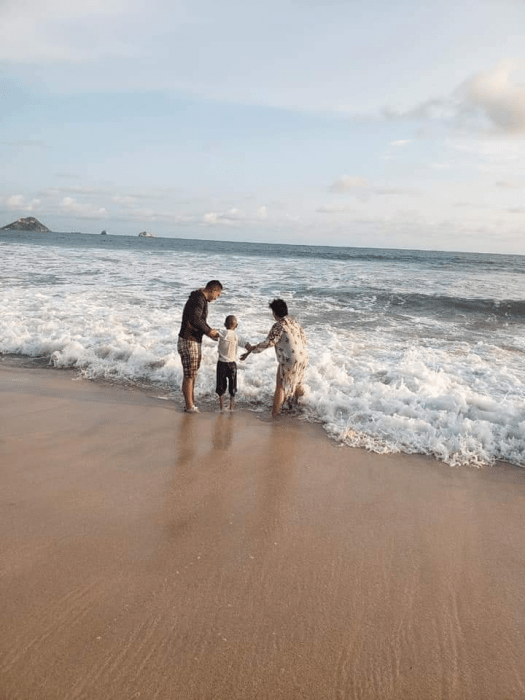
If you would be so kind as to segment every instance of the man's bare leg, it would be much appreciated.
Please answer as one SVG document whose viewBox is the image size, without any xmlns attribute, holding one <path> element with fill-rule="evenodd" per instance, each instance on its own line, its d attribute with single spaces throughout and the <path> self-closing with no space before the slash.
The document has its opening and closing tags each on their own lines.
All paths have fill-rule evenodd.
<svg viewBox="0 0 525 700">
<path fill-rule="evenodd" d="M 230 402 L 229 407 L 230 411 L 233 411 L 234 409 L 235 400 L 233 396 L 230 396 Z"/>
<path fill-rule="evenodd" d="M 191 409 L 194 405 L 194 390 L 195 378 L 185 377 L 182 383 L 182 390 L 186 405 L 186 409 Z"/>
<path fill-rule="evenodd" d="M 222 395 L 218 397 L 219 399 L 219 404 L 220 410 L 222 413 L 223 409 L 223 395 Z"/>
</svg>

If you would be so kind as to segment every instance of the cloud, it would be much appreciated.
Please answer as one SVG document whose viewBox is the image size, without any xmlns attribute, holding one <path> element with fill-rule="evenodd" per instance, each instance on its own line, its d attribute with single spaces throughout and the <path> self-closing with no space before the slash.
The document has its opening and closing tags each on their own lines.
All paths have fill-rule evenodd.
<svg viewBox="0 0 525 700">
<path fill-rule="evenodd" d="M 345 175 L 336 180 L 328 187 L 328 191 L 341 194 L 348 193 L 353 193 L 362 198 L 367 198 L 373 195 L 403 195 L 416 196 L 421 194 L 420 190 L 416 188 L 404 187 L 393 187 L 372 185 L 366 180 L 362 178 L 352 177 Z"/>
<path fill-rule="evenodd" d="M 241 222 L 245 223 L 247 222 L 247 218 L 244 212 L 237 208 L 232 208 L 227 211 L 222 213 L 214 212 L 207 212 L 202 218 L 202 222 L 209 225 L 226 224 L 237 224 Z"/>
<path fill-rule="evenodd" d="M 212 211 L 206 213 L 197 220 L 202 224 L 211 226 L 216 225 L 230 225 L 234 226 L 245 225 L 256 225 L 267 220 L 270 214 L 267 205 L 262 205 L 256 209 L 255 213 L 248 213 L 241 209 L 234 207 L 222 212 Z M 187 219 L 195 220 L 194 216 Z"/>
<path fill-rule="evenodd" d="M 316 211 L 318 213 L 327 214 L 331 214 L 340 213 L 345 211 L 345 207 L 340 205 L 333 205 L 327 204 L 329 205 L 324 205 L 317 208 Z"/>
<path fill-rule="evenodd" d="M 475 204 L 470 202 L 461 201 L 457 201 L 452 203 L 452 207 L 457 208 L 483 209 L 487 208 L 486 205 L 479 204 Z"/>
<path fill-rule="evenodd" d="M 153 222 L 157 220 L 156 212 L 152 209 L 146 208 L 140 208 L 132 211 L 131 214 L 132 218 L 138 221 L 148 221 Z"/>
<path fill-rule="evenodd" d="M 103 56 L 129 55 L 129 50 L 115 35 L 115 27 L 112 21 L 119 15 L 123 15 L 119 25 L 125 23 L 127 10 L 131 16 L 134 8 L 140 0 L 85 0 L 80 3 L 71 2 L 67 0 L 48 0 L 44 3 L 37 0 L 5 0 L 0 5 L 0 60 L 25 64 L 66 62 L 83 63 L 99 60 Z"/>
<path fill-rule="evenodd" d="M 60 203 L 60 210 L 83 218 L 93 219 L 106 217 L 108 213 L 105 207 L 97 207 L 96 205 L 81 203 L 71 197 L 64 197 Z"/>
<path fill-rule="evenodd" d="M 461 152 L 470 154 L 491 164 L 505 164 L 520 160 L 525 157 L 525 145 L 521 139 L 511 139 L 500 134 L 497 138 L 493 137 L 489 139 L 475 139 L 448 141 L 447 146 Z"/>
<path fill-rule="evenodd" d="M 351 177 L 347 175 L 344 175 L 332 183 L 329 187 L 329 191 L 333 192 L 342 193 L 350 191 L 357 189 L 368 188 L 368 183 L 365 179 L 356 177 Z"/>
<path fill-rule="evenodd" d="M 35 211 L 41 203 L 41 199 L 33 199 L 30 201 L 26 201 L 24 195 L 19 194 L 9 196 L 4 199 L 4 203 L 7 208 L 11 210 L 29 212 Z"/>
<path fill-rule="evenodd" d="M 510 80 L 510 74 L 517 67 L 513 62 L 505 61 L 488 71 L 481 71 L 467 80 L 458 88 L 457 93 L 461 101 L 461 105 L 467 112 L 471 110 L 478 110 L 484 115 L 494 128 L 509 134 L 525 132 L 525 87 L 512 84 Z"/>
<path fill-rule="evenodd" d="M 81 176 L 79 174 L 67 172 L 57 172 L 53 175 L 58 178 L 63 179 L 69 179 L 80 180 Z"/>
<path fill-rule="evenodd" d="M 52 92 L 176 91 L 186 96 L 305 111 L 334 112 L 355 117 L 373 113 L 377 121 L 381 101 L 417 106 L 401 113 L 386 108 L 385 114 L 427 119 L 455 109 L 461 99 L 435 98 L 421 102 L 421 94 L 433 97 L 432 84 L 440 84 L 439 93 L 447 94 L 447 82 L 476 54 L 457 42 L 451 54 L 451 41 L 459 30 L 451 16 L 444 33 L 438 31 L 440 46 L 424 39 L 399 51 L 400 36 L 427 30 L 437 10 L 436 2 L 414 14 L 409 5 L 384 7 L 385 23 L 375 23 L 373 4 L 356 14 L 354 3 L 282 0 L 255 2 L 196 0 L 192 3 L 163 0 L 45 0 L 1 0 L 0 5 L 0 60 L 10 64 L 24 79 Z M 512 28 L 517 25 L 507 6 L 506 27 L 491 26 L 491 57 L 500 45 L 510 52 L 519 40 Z M 476 49 L 481 53 L 483 36 L 475 28 L 477 17 L 462 18 Z M 502 13 L 491 4 L 482 22 L 501 18 Z M 381 51 L 365 51 L 366 70 L 355 69 L 363 60 L 363 47 L 381 46 Z M 480 101 L 479 91 L 474 85 L 469 100 Z M 436 53 L 444 46 L 443 59 L 436 68 Z M 385 28 L 391 24 L 403 28 L 402 34 Z M 398 139 L 392 146 L 403 146 L 406 139 Z M 198 55 L 198 61 L 187 58 Z"/>
<path fill-rule="evenodd" d="M 510 181 L 503 180 L 495 182 L 496 186 L 504 188 L 519 188 L 523 185 L 515 181 Z"/>
<path fill-rule="evenodd" d="M 449 121 L 453 120 L 457 117 L 458 109 L 458 101 L 452 98 L 442 98 L 441 97 L 427 100 L 407 110 L 400 111 L 387 106 L 381 110 L 381 116 L 387 121 L 408 120 L 425 121 L 429 120 L 442 121 Z"/>
<path fill-rule="evenodd" d="M 403 139 L 401 140 L 397 140 L 391 141 L 389 145 L 398 147 L 407 145 L 407 144 L 411 143 L 411 139 Z"/>
<path fill-rule="evenodd" d="M 0 144 L 18 148 L 29 147 L 41 147 L 45 146 L 45 141 L 39 140 L 25 139 L 27 140 L 24 140 L 0 141 Z"/>
<path fill-rule="evenodd" d="M 387 106 L 382 111 L 383 118 L 387 120 L 409 120 L 442 122 L 451 127 L 479 131 L 488 128 L 494 131 L 508 135 L 525 133 L 525 87 L 511 83 L 510 74 L 516 70 L 516 64 L 510 61 L 504 61 L 489 70 L 479 71 L 461 83 L 449 96 L 437 97 L 422 102 L 408 110 L 398 111 Z"/>
<path fill-rule="evenodd" d="M 124 195 L 116 195 L 111 198 L 113 202 L 122 206 L 129 208 L 135 206 L 136 198 L 132 196 Z"/>
</svg>

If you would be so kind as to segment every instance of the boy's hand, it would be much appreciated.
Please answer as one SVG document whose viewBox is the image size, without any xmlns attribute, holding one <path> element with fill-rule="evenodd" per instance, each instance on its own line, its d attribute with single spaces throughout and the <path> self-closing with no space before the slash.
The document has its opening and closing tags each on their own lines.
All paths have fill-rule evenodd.
<svg viewBox="0 0 525 700">
<path fill-rule="evenodd" d="M 240 360 L 243 361 L 248 357 L 251 352 L 251 350 L 248 351 L 244 353 L 240 356 Z"/>
<path fill-rule="evenodd" d="M 209 334 L 209 337 L 213 340 L 218 341 L 219 337 L 219 334 L 217 330 L 216 329 L 212 329 Z"/>
</svg>

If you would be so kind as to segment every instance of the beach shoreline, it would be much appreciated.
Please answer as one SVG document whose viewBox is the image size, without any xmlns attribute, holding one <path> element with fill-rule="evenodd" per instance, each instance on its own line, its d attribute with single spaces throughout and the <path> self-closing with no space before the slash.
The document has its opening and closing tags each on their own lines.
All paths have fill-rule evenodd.
<svg viewBox="0 0 525 700">
<path fill-rule="evenodd" d="M 151 396 L 151 392 L 84 380 L 72 372 L 5 362 L 0 363 L 0 457 L 2 480 L 0 518 L 0 697 L 33 700 L 64 698 L 215 698 L 232 700 L 270 698 L 382 698 L 405 700 L 438 697 L 497 700 L 523 697 L 525 690 L 525 537 L 522 514 L 525 503 L 524 469 L 503 463 L 487 468 L 452 468 L 429 457 L 399 454 L 381 455 L 334 444 L 319 425 L 284 416 L 277 421 L 262 420 L 251 412 L 184 414 L 180 405 Z"/>
<path fill-rule="evenodd" d="M 0 353 L 0 368 L 34 371 L 46 371 L 61 373 L 75 381 L 86 381 L 102 388 L 137 392 L 152 400 L 167 402 L 173 410 L 183 411 L 184 405 L 181 389 L 172 390 L 145 380 L 141 382 L 128 380 L 124 378 L 113 379 L 109 377 L 84 377 L 81 369 L 74 367 L 54 367 L 48 355 L 34 357 L 24 354 Z M 415 452 L 406 452 L 402 450 L 391 452 L 388 447 L 373 439 L 368 440 L 364 439 L 356 446 L 337 438 L 328 431 L 321 420 L 310 414 L 306 417 L 301 410 L 302 406 L 287 408 L 286 401 L 278 420 L 301 421 L 317 428 L 319 439 L 327 439 L 331 444 L 343 449 L 368 451 L 378 455 L 395 454 L 431 460 L 455 469 L 459 465 L 448 465 L 436 456 Z M 258 409 L 243 403 L 243 398 L 237 394 L 235 413 L 245 413 L 257 420 L 274 422 L 271 416 L 271 398 L 268 398 L 268 404 Z M 203 413 L 218 413 L 218 403 L 214 393 L 212 398 L 198 393 L 198 386 L 196 403 L 201 407 Z M 478 462 L 459 466 L 469 468 L 495 468 L 502 467 L 523 469 L 522 465 L 497 458 L 492 464 Z M 375 444 L 379 445 L 381 449 L 374 449 Z"/>
</svg>

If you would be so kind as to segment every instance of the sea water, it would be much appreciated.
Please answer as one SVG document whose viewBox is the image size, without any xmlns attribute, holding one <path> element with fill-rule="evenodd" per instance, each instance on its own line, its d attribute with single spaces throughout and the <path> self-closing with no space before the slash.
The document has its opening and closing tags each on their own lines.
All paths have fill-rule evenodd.
<svg viewBox="0 0 525 700">
<path fill-rule="evenodd" d="M 378 451 L 430 454 L 452 465 L 489 464 L 500 458 L 525 467 L 525 256 L 239 243 L 183 239 L 79 234 L 0 232 L 0 352 L 43 358 L 57 368 L 75 368 L 81 376 L 147 386 L 181 404 L 182 367 L 176 348 L 182 310 L 189 293 L 214 278 L 224 283 L 223 296 L 209 307 L 210 326 L 221 327 L 227 314 L 238 316 L 240 333 L 253 343 L 263 341 L 273 322 L 267 302 L 281 296 L 304 328 L 308 339 L 309 363 L 306 375 L 307 394 L 297 415 L 303 419 L 321 422 L 333 440 Z M 238 407 L 266 412 L 272 400 L 276 366 L 273 349 L 238 363 Z M 196 403 L 213 408 L 217 345 L 205 337 L 203 344 L 203 360 L 196 384 Z"/>
</svg>

